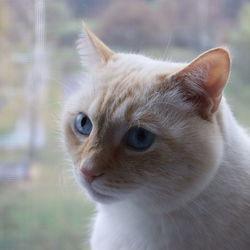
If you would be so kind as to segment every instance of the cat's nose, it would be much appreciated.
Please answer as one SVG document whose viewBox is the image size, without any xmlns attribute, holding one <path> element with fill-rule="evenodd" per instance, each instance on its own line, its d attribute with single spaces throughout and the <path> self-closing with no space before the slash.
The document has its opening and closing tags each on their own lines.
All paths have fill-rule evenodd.
<svg viewBox="0 0 250 250">
<path fill-rule="evenodd" d="M 95 178 L 103 175 L 105 173 L 100 172 L 85 168 L 86 167 L 81 167 L 81 169 L 80 169 L 82 174 L 83 174 L 87 181 L 92 182 Z"/>
</svg>

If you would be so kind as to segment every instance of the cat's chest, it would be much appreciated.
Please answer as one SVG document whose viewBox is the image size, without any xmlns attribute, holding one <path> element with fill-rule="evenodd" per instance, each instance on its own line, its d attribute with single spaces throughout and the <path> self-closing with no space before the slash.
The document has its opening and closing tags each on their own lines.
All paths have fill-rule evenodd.
<svg viewBox="0 0 250 250">
<path fill-rule="evenodd" d="M 226 250 L 234 250 L 236 246 L 241 245 L 242 250 L 249 249 L 249 240 L 250 234 L 248 229 L 243 230 L 241 227 L 236 227 L 244 224 L 235 220 L 231 220 L 232 216 L 227 217 L 225 212 L 222 221 L 222 216 L 209 216 L 209 214 L 203 216 L 196 213 L 196 216 L 184 215 L 176 217 L 162 216 L 150 216 L 143 212 L 139 213 L 132 211 L 119 209 L 110 213 L 105 213 L 99 212 L 96 217 L 91 240 L 91 249 L 94 250 L 180 250 L 189 249 L 198 250 L 202 249 L 207 250 L 213 249 Z M 250 221 L 250 218 L 247 217 L 244 219 Z M 232 228 L 227 225 L 231 224 Z"/>
<path fill-rule="evenodd" d="M 108 216 L 101 213 L 97 215 L 95 222 L 94 229 L 92 236 L 92 249 L 95 250 L 139 250 L 151 249 L 158 250 L 167 250 L 171 244 L 169 237 L 172 233 L 171 232 L 172 229 L 166 225 L 166 220 L 153 217 L 149 217 L 142 214 L 135 214 L 132 218 L 126 215 L 121 213 L 118 219 L 114 213 L 113 217 Z"/>
</svg>

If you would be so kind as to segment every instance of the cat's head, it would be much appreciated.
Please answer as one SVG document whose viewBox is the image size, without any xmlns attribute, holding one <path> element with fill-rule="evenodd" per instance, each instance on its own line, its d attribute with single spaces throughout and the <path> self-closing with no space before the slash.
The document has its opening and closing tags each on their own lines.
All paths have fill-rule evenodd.
<svg viewBox="0 0 250 250">
<path fill-rule="evenodd" d="M 78 182 L 87 189 L 91 197 L 98 202 L 105 203 L 116 201 L 127 200 L 149 204 L 153 206 L 161 204 L 166 210 L 177 206 L 194 195 L 198 194 L 209 182 L 214 174 L 221 160 L 223 147 L 221 131 L 216 118 L 219 114 L 222 91 L 227 81 L 230 69 L 230 59 L 227 50 L 220 48 L 211 50 L 203 54 L 188 64 L 167 62 L 150 59 L 140 55 L 130 54 L 114 53 L 91 32 L 85 27 L 84 36 L 79 42 L 80 52 L 84 66 L 87 70 L 88 81 L 67 103 L 64 114 L 64 135 L 67 149 L 73 162 L 75 175 Z"/>
</svg>

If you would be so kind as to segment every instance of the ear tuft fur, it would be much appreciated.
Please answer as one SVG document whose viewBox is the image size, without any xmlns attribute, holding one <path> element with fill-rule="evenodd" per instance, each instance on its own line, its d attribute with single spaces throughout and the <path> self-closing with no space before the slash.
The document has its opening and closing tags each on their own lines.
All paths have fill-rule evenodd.
<svg viewBox="0 0 250 250">
<path fill-rule="evenodd" d="M 89 30 L 85 23 L 83 21 L 83 31 L 80 35 L 79 39 L 77 41 L 77 49 L 79 53 L 82 65 L 87 69 L 91 67 L 104 65 L 108 62 L 110 58 L 114 53 L 114 52 L 105 45 L 93 32 Z"/>
</svg>

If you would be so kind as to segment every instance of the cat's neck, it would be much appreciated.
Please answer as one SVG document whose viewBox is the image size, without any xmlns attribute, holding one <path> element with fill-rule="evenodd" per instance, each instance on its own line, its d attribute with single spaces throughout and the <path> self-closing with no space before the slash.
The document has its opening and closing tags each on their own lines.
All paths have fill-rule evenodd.
<svg viewBox="0 0 250 250">
<path fill-rule="evenodd" d="M 237 165 L 245 165 L 245 159 L 249 162 L 250 158 L 250 139 L 243 127 L 239 125 L 239 124 L 234 117 L 225 99 L 223 99 L 218 112 L 216 116 L 217 122 L 221 130 L 221 134 L 223 138 L 224 148 L 223 159 L 221 165 L 227 165 L 233 167 L 235 162 L 237 162 Z"/>
</svg>

